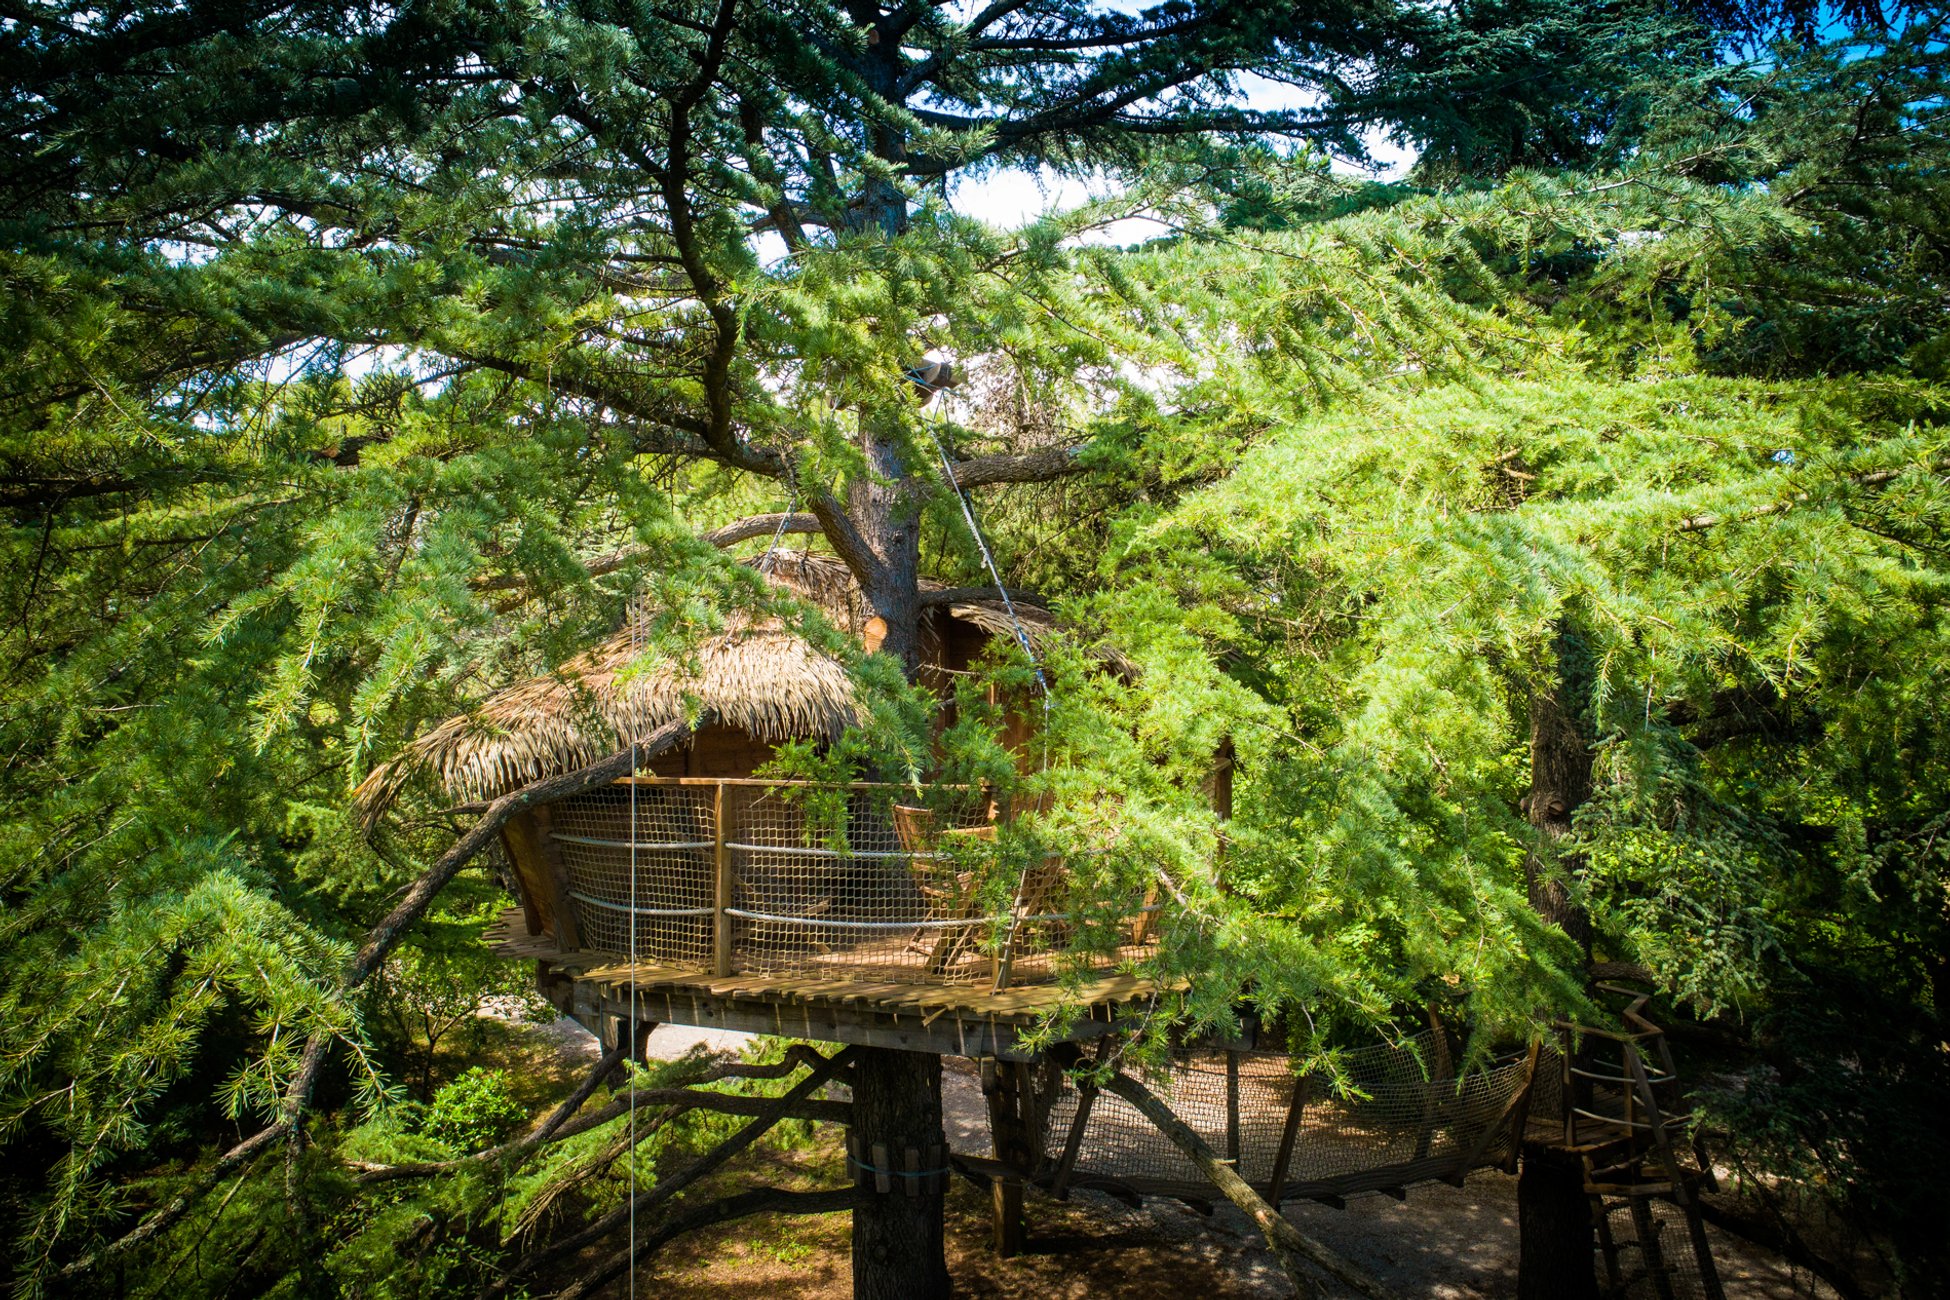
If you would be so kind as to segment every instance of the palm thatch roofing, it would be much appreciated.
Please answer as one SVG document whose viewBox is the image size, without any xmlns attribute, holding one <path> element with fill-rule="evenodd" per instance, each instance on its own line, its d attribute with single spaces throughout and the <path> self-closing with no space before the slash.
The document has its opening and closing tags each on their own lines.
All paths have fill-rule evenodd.
<svg viewBox="0 0 1950 1300">
<path fill-rule="evenodd" d="M 686 655 L 648 661 L 638 627 L 629 624 L 551 672 L 508 686 L 469 712 L 439 723 L 369 775 L 354 793 L 354 810 L 370 825 L 412 780 L 426 777 L 454 799 L 489 800 L 546 776 L 589 765 L 660 727 L 704 708 L 723 724 L 769 744 L 795 739 L 832 739 L 858 720 L 853 684 L 843 665 L 776 619 L 740 617 Z M 859 635 L 868 614 L 848 570 L 833 558 L 789 552 L 771 554 L 761 568 L 769 580 L 819 607 L 832 624 Z M 1001 601 L 969 601 L 947 606 L 949 617 L 1013 641 L 1014 625 Z M 1044 642 L 1057 628 L 1049 610 L 1016 602 L 1032 646 Z M 929 619 L 924 628 L 924 659 L 939 663 L 941 620 Z"/>
</svg>

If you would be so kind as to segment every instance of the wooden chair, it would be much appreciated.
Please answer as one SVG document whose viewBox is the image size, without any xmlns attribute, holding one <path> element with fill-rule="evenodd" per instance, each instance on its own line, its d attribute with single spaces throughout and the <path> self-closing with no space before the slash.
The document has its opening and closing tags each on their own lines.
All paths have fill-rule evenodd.
<svg viewBox="0 0 1950 1300">
<path fill-rule="evenodd" d="M 1025 880 L 1017 911 L 1018 917 L 1038 914 L 1065 874 L 1065 862 L 1053 857 L 1040 866 L 1031 870 Z M 1148 943 L 1157 930 L 1159 915 L 1156 909 L 1160 896 L 1159 886 L 1154 882 L 1147 890 L 1137 911 L 1126 919 L 1130 944 L 1140 948 Z M 1054 796 L 1046 792 L 1011 808 L 1011 815 L 1049 812 L 1054 806 Z"/>
<path fill-rule="evenodd" d="M 954 841 L 980 840 L 993 843 L 998 835 L 994 823 L 968 828 L 937 829 L 933 810 L 896 804 L 892 809 L 893 825 L 903 852 L 909 855 L 914 882 L 926 905 L 927 921 L 971 922 L 965 925 L 930 926 L 916 932 L 908 951 L 928 953 L 926 968 L 929 975 L 939 977 L 963 957 L 976 940 L 978 901 L 975 870 L 957 865 L 953 851 Z"/>
</svg>

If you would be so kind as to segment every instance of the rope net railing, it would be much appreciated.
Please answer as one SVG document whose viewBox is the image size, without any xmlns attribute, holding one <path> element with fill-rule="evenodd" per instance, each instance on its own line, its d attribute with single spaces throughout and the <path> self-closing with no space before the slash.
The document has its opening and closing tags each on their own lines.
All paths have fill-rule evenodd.
<svg viewBox="0 0 1950 1300">
<path fill-rule="evenodd" d="M 1487 1068 L 1448 1078 L 1440 1043 L 1431 1031 L 1397 1044 L 1379 1044 L 1346 1053 L 1341 1060 L 1345 1091 L 1323 1074 L 1296 1075 L 1286 1054 L 1258 1051 L 1190 1051 L 1175 1053 L 1168 1069 L 1145 1078 L 1173 1112 L 1269 1199 L 1328 1199 L 1399 1189 L 1418 1182 L 1459 1178 L 1475 1168 L 1508 1165 L 1515 1153 L 1522 1108 L 1515 1104 L 1533 1075 L 1527 1054 L 1494 1062 Z M 1091 1095 L 1068 1184 L 1210 1200 L 1213 1188 L 1203 1172 L 1133 1106 L 1106 1090 Z M 1061 1164 L 1085 1094 L 1067 1080 L 1048 1109 L 1042 1130 L 1047 1172 Z"/>
<path fill-rule="evenodd" d="M 1087 900 L 1074 897 L 1063 858 L 1023 854 L 1000 842 L 992 808 L 977 792 L 935 786 L 926 807 L 901 802 L 914 794 L 906 787 L 725 779 L 642 778 L 549 804 L 548 839 L 563 869 L 583 948 L 636 955 L 637 961 L 734 974 L 996 987 L 1050 981 L 1062 970 L 1108 968 L 1141 957 L 1155 939 L 1155 899 Z"/>
</svg>

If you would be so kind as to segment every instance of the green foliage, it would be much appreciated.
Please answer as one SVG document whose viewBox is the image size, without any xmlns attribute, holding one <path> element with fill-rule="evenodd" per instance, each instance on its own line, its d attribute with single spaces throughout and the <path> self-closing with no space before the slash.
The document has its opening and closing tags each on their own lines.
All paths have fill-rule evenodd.
<svg viewBox="0 0 1950 1300">
<path fill-rule="evenodd" d="M 1945 659 L 1944 35 L 1940 20 L 1882 39 L 1720 63 L 1715 44 L 1788 8 L 1472 7 L 1209 4 L 1136 15 L 1038 0 L 982 45 L 939 8 L 882 37 L 831 6 L 742 13 L 710 74 L 712 8 L 526 5 L 204 7 L 41 5 L 0 33 L 0 344 L 0 754 L 0 1227 L 29 1294 L 278 1107 L 308 1037 L 332 1043 L 333 1079 L 303 1114 L 309 1154 L 248 1167 L 129 1263 L 160 1292 L 189 1257 L 230 1260 L 209 1289 L 289 1289 L 316 1257 L 349 1293 L 472 1293 L 520 1241 L 597 1213 L 732 1122 L 693 1113 L 625 1154 L 613 1120 L 512 1167 L 360 1185 L 344 1161 L 422 1162 L 490 1142 L 526 1117 L 491 1069 L 439 1092 L 424 1134 L 393 1101 L 403 1078 L 431 1087 L 440 1039 L 515 975 L 476 944 L 502 894 L 485 870 L 462 878 L 357 997 L 342 988 L 350 952 L 456 830 L 439 804 L 414 801 L 369 840 L 345 812 L 350 788 L 425 726 L 605 635 L 647 595 L 646 662 L 682 659 L 740 610 L 785 617 L 853 670 L 868 723 L 833 747 L 782 752 L 780 773 L 993 785 L 1052 810 L 1015 826 L 982 865 L 993 900 L 1047 851 L 1071 856 L 1077 907 L 1110 918 L 1152 893 L 1172 900 L 1155 975 L 1194 980 L 1183 1003 L 1162 1002 L 1140 1051 L 1256 1007 L 1312 1050 L 1392 1030 L 1432 1001 L 1467 1010 L 1485 1041 L 1581 1004 L 1578 950 L 1528 905 L 1525 867 L 1548 855 L 1590 913 L 1600 954 L 1650 966 L 1692 1012 L 1745 1028 L 1756 1070 L 1723 1104 L 1755 1173 L 1799 1177 L 1881 1232 L 1899 1272 L 1928 1278 L 1941 1203 L 1868 1134 L 1921 1132 L 1942 1061 L 1950 754 L 1935 666 Z M 922 564 L 949 581 L 987 581 L 937 464 L 937 435 L 956 458 L 1082 448 L 1059 481 L 978 493 L 1004 575 L 1050 594 L 1070 623 L 1045 655 L 1049 716 L 1027 776 L 999 742 L 989 691 L 1040 699 L 1029 665 L 1005 647 L 957 686 L 955 722 L 937 736 L 927 693 L 695 536 L 700 528 L 792 501 L 844 502 L 886 486 L 873 438 L 915 479 Z M 1014 232 L 957 217 L 936 183 L 998 161 L 1115 175 L 1121 193 Z M 1558 855 L 1527 819 L 1532 700 L 1563 687 L 1593 743 L 1593 793 Z M 1372 123 L 1428 146 L 1413 187 L 1338 180 L 1322 154 Z M 974 363 L 962 398 L 918 408 L 902 370 L 925 347 Z M 1248 71 L 1320 90 L 1320 110 L 1241 114 L 1226 97 Z M 1223 827 L 1202 784 L 1222 744 L 1239 755 L 1235 818 Z M 1167 235 L 1123 250 L 1091 236 L 1137 214 Z M 1845 1013 L 1861 988 L 1876 990 L 1876 1025 Z"/>
<path fill-rule="evenodd" d="M 526 1112 L 512 1097 L 506 1072 L 473 1066 L 438 1091 L 427 1106 L 423 1121 L 423 1132 L 463 1152 L 480 1150 L 506 1137 L 526 1119 Z"/>
<path fill-rule="evenodd" d="M 494 1012 L 536 1019 L 552 1019 L 556 1012 L 533 992 L 527 971 L 492 954 L 482 939 L 485 928 L 498 914 L 506 898 L 499 888 L 470 881 L 449 888 L 446 907 L 436 910 L 381 972 L 372 994 L 375 1027 L 383 1026 L 397 1069 L 412 1078 L 423 1101 L 431 1094 L 440 1046 L 456 1034 L 467 1049 L 479 1049 L 488 998 L 498 999 Z M 473 908 L 464 905 L 470 892 L 479 899 Z"/>
</svg>

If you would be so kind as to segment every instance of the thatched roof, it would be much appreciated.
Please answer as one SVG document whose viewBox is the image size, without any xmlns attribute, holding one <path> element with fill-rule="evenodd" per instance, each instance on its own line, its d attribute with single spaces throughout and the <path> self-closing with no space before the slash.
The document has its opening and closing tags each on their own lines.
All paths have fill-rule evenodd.
<svg viewBox="0 0 1950 1300">
<path fill-rule="evenodd" d="M 550 774 L 585 766 L 621 749 L 631 740 L 688 715 L 692 701 L 727 724 L 769 743 L 804 737 L 834 738 L 855 720 L 853 690 L 845 669 L 795 634 L 773 623 L 739 626 L 701 644 L 692 655 L 628 672 L 645 654 L 633 629 L 624 629 L 550 673 L 515 684 L 491 696 L 473 711 L 445 721 L 410 744 L 398 757 L 374 770 L 355 792 L 355 806 L 367 818 L 377 817 L 415 775 L 428 775 L 454 798 L 489 799 Z"/>
<path fill-rule="evenodd" d="M 497 692 L 472 711 L 439 724 L 371 773 L 354 794 L 354 807 L 368 823 L 383 813 L 411 780 L 426 776 L 455 799 L 490 799 L 550 774 L 586 766 L 699 707 L 713 711 L 718 721 L 768 743 L 804 738 L 831 739 L 857 720 L 852 683 L 842 665 L 776 621 L 739 620 L 686 656 L 646 664 L 637 629 L 626 627 L 556 669 Z M 865 622 L 865 611 L 849 572 L 835 558 L 783 551 L 769 556 L 763 567 L 768 579 L 818 606 L 831 622 L 857 634 Z M 1012 641 L 1014 628 L 1001 601 L 952 604 L 949 615 Z M 1053 633 L 1055 622 L 1047 610 L 1017 603 L 1033 645 Z M 930 621 L 924 656 L 937 658 L 939 629 Z"/>
</svg>

